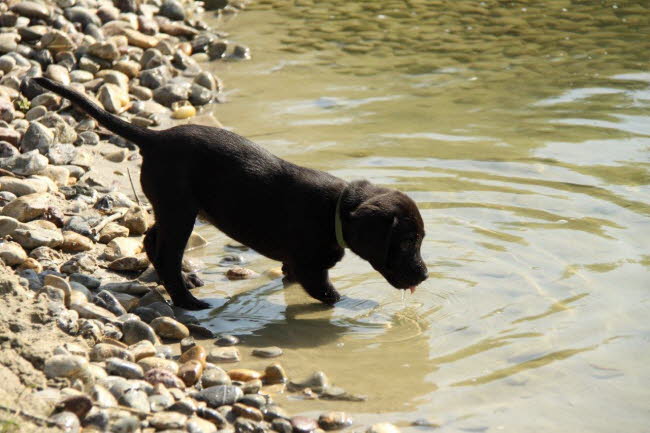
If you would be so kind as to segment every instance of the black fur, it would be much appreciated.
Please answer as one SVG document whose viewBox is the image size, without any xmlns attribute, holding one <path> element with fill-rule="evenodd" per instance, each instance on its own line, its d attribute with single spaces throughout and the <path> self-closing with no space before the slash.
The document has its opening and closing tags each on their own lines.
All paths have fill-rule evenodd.
<svg viewBox="0 0 650 433">
<path fill-rule="evenodd" d="M 199 213 L 227 235 L 272 259 L 281 261 L 287 278 L 299 282 L 312 297 L 328 304 L 335 304 L 341 297 L 329 281 L 328 272 L 344 255 L 344 249 L 337 244 L 334 225 L 336 204 L 342 193 L 341 210 L 344 238 L 351 250 L 366 260 L 396 288 L 406 289 L 427 279 L 427 269 L 420 256 L 420 248 L 424 233 L 422 218 L 414 202 L 402 192 L 376 186 L 367 181 L 346 182 L 325 172 L 299 166 L 279 158 L 245 138 L 223 129 L 194 125 L 185 125 L 159 131 L 137 127 L 102 109 L 80 93 L 43 77 L 34 79 L 39 85 L 68 99 L 113 132 L 135 143 L 140 149 L 143 159 L 141 174 L 142 189 L 153 206 L 156 222 L 146 235 L 145 249 L 175 305 L 190 309 L 207 308 L 208 304 L 195 298 L 189 291 L 194 284 L 181 273 L 181 264 L 184 248 Z"/>
</svg>

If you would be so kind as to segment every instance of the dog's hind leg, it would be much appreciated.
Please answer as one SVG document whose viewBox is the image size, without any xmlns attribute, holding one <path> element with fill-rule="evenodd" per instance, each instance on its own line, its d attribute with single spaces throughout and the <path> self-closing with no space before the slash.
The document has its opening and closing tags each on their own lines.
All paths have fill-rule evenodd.
<svg viewBox="0 0 650 433">
<path fill-rule="evenodd" d="M 312 297 L 328 305 L 332 305 L 340 300 L 340 295 L 333 286 L 329 280 L 327 269 L 315 268 L 296 264 L 293 267 L 297 281 L 301 284 L 307 293 Z"/>
<path fill-rule="evenodd" d="M 182 272 L 182 259 L 185 246 L 193 228 L 195 219 L 199 209 L 187 203 L 155 203 L 154 210 L 157 220 L 153 234 L 149 234 L 155 242 L 155 250 L 153 254 L 153 262 L 159 276 L 170 296 L 175 306 L 193 310 L 208 308 L 209 304 L 194 297 L 189 291 L 188 282 Z M 162 210 L 161 206 L 168 206 Z M 146 249 L 149 255 L 149 248 Z"/>
</svg>

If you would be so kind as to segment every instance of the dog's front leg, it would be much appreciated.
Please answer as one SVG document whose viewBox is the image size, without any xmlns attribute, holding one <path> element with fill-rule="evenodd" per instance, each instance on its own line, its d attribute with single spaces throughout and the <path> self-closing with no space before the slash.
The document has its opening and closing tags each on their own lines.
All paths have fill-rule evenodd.
<svg viewBox="0 0 650 433">
<path fill-rule="evenodd" d="M 333 286 L 329 280 L 327 269 L 308 267 L 297 264 L 292 266 L 296 279 L 310 296 L 328 305 L 332 305 L 340 300 L 340 295 Z"/>
</svg>

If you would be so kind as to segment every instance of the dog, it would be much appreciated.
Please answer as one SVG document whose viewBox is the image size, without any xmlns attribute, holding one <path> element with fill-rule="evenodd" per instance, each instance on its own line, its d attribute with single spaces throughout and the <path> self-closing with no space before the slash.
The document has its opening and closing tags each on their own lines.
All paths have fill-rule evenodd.
<svg viewBox="0 0 650 433">
<path fill-rule="evenodd" d="M 223 129 L 196 125 L 182 125 L 159 131 L 136 126 L 101 108 L 82 93 L 43 77 L 34 78 L 37 84 L 66 98 L 111 131 L 134 143 L 142 154 L 141 181 L 142 189 L 153 207 L 155 223 L 145 235 L 144 246 L 148 256 L 175 305 L 190 310 L 208 309 L 209 304 L 194 297 L 189 290 L 197 284 L 180 271 L 184 249 L 199 214 L 228 236 L 269 258 L 280 261 L 287 280 L 299 282 L 310 296 L 331 306 L 340 300 L 340 295 L 329 281 L 328 270 L 341 260 L 346 247 L 368 262 L 395 288 L 413 290 L 429 276 L 419 251 L 425 234 L 422 217 L 414 201 L 404 193 L 375 185 L 365 180 L 348 182 L 322 171 L 299 166 L 279 158 L 243 137 Z"/>
</svg>

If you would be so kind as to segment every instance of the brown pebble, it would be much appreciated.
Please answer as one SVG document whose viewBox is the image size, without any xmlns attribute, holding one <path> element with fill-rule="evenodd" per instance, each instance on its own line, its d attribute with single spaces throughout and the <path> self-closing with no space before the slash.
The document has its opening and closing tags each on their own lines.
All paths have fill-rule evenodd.
<svg viewBox="0 0 650 433">
<path fill-rule="evenodd" d="M 235 403 L 232 407 L 232 411 L 238 416 L 239 416 L 259 422 L 263 420 L 263 414 L 259 409 L 239 403 Z"/>
<path fill-rule="evenodd" d="M 203 372 L 204 365 L 198 360 L 191 360 L 182 364 L 179 370 L 178 376 L 182 379 L 186 386 L 191 386 L 195 384 L 200 378 Z"/>
<path fill-rule="evenodd" d="M 191 360 L 195 360 L 201 363 L 204 368 L 205 366 L 207 355 L 207 353 L 204 347 L 200 346 L 194 346 L 182 354 L 179 359 L 179 363 L 183 364 Z"/>
<path fill-rule="evenodd" d="M 308 433 L 312 432 L 319 427 L 314 419 L 302 416 L 296 416 L 291 419 L 291 423 L 293 427 L 295 433 Z"/>
<path fill-rule="evenodd" d="M 69 397 L 58 403 L 56 407 L 56 412 L 68 411 L 74 413 L 79 419 L 83 419 L 86 415 L 92 408 L 93 404 L 91 399 L 85 395 L 79 395 L 75 396 Z"/>
<path fill-rule="evenodd" d="M 125 349 L 129 347 L 125 344 L 115 339 L 108 337 L 104 337 L 99 341 L 102 343 L 109 344 Z"/>
<path fill-rule="evenodd" d="M 21 265 L 16 269 L 19 272 L 28 269 L 34 270 L 37 274 L 43 271 L 43 266 L 35 259 L 30 257 L 26 259 L 25 259 Z"/>
<path fill-rule="evenodd" d="M 181 340 L 180 345 L 181 353 L 184 353 L 197 345 L 195 339 L 191 336 L 185 338 Z"/>
<path fill-rule="evenodd" d="M 145 373 L 145 380 L 153 385 L 161 384 L 168 388 L 181 388 L 181 389 L 185 387 L 184 382 L 174 374 L 167 370 L 159 368 L 153 368 Z"/>
<path fill-rule="evenodd" d="M 259 379 L 263 376 L 261 373 L 257 371 L 249 369 L 234 369 L 227 372 L 229 376 L 232 380 L 238 381 L 245 382 L 252 380 Z"/>
<path fill-rule="evenodd" d="M 264 375 L 262 378 L 264 383 L 269 385 L 274 384 L 283 384 L 288 381 L 288 377 L 286 373 L 281 365 L 276 363 L 266 367 Z"/>
<path fill-rule="evenodd" d="M 241 267 L 234 267 L 229 269 L 226 273 L 226 277 L 230 280 L 235 280 L 248 279 L 253 278 L 258 276 L 257 273 L 249 269 Z"/>
<path fill-rule="evenodd" d="M 328 431 L 341 429 L 350 426 L 352 423 L 352 419 L 344 412 L 336 411 L 322 414 L 319 416 L 318 423 L 321 428 Z"/>
</svg>

